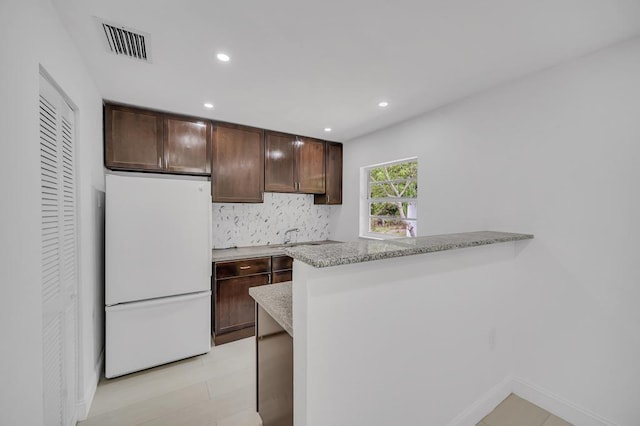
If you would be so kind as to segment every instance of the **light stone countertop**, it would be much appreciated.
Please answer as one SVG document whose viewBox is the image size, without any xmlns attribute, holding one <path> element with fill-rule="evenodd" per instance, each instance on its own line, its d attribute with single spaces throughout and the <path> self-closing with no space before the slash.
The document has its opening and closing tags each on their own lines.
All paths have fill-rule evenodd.
<svg viewBox="0 0 640 426">
<path fill-rule="evenodd" d="M 249 288 L 249 294 L 278 324 L 284 328 L 291 337 L 293 337 L 292 318 L 292 281 L 280 283 L 260 286 Z"/>
<path fill-rule="evenodd" d="M 244 257 L 249 257 L 246 253 L 258 253 L 257 256 L 265 256 L 268 251 L 259 251 L 265 249 L 270 249 L 272 253 L 289 255 L 296 259 L 318 268 L 364 262 L 382 259 L 420 254 L 507 242 L 532 239 L 534 235 L 491 231 L 474 232 L 449 234 L 412 238 L 404 238 L 389 240 L 370 240 L 341 243 L 327 241 L 320 245 L 302 245 L 295 247 L 280 247 L 274 246 L 234 249 Z M 267 313 L 293 337 L 292 318 L 292 282 L 280 283 L 249 288 L 249 293 L 258 304 L 264 308 Z"/>
<path fill-rule="evenodd" d="M 232 261 L 233 260 L 271 256 L 285 255 L 285 249 L 296 246 L 307 245 L 311 245 L 315 246 L 320 245 L 338 243 L 337 241 L 329 240 L 325 240 L 321 241 L 315 241 L 290 244 L 241 247 L 221 249 L 212 249 L 212 262 Z"/>
<path fill-rule="evenodd" d="M 531 239 L 535 236 L 529 234 L 511 233 L 491 231 L 472 232 L 448 234 L 411 238 L 403 238 L 384 240 L 365 240 L 333 244 L 325 244 L 318 246 L 306 246 L 288 247 L 284 251 L 287 255 L 317 268 L 351 264 L 390 258 L 442 251 L 513 241 Z"/>
</svg>

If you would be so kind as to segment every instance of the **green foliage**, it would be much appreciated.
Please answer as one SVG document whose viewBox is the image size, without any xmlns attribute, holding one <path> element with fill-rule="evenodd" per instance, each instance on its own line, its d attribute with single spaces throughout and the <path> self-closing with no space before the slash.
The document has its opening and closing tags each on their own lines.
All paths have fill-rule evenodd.
<svg viewBox="0 0 640 426">
<path fill-rule="evenodd" d="M 374 202 L 370 203 L 370 215 L 375 216 L 385 216 L 401 218 L 404 217 L 409 217 L 408 211 L 409 209 L 409 205 L 416 203 L 402 202 Z M 400 207 L 402 210 L 403 215 L 400 212 Z"/>
<path fill-rule="evenodd" d="M 399 212 L 397 204 L 393 203 L 386 202 L 384 203 L 371 203 L 370 214 L 374 216 L 399 216 Z"/>
<path fill-rule="evenodd" d="M 417 179 L 417 162 L 413 161 L 414 162 L 408 162 L 385 166 L 378 167 L 370 170 L 370 177 L 372 182 L 377 182 L 386 180 L 405 179 Z"/>
<path fill-rule="evenodd" d="M 387 217 L 390 219 L 378 218 L 371 218 L 370 228 L 372 232 L 401 236 L 408 234 L 415 236 L 415 222 L 407 220 L 409 204 L 414 204 L 399 199 L 417 198 L 417 162 L 413 161 L 374 168 L 369 171 L 369 186 L 370 190 L 369 197 L 372 201 L 370 205 L 370 215 Z M 398 199 L 398 201 L 375 202 L 374 200 L 379 198 Z"/>
<path fill-rule="evenodd" d="M 411 198 L 417 197 L 417 162 L 408 162 L 393 165 L 377 167 L 369 171 L 371 198 L 396 198 L 400 197 Z"/>
<path fill-rule="evenodd" d="M 399 237 L 405 237 L 407 234 L 407 225 L 403 221 L 395 220 L 371 219 L 370 228 L 371 232 L 389 235 Z"/>
</svg>

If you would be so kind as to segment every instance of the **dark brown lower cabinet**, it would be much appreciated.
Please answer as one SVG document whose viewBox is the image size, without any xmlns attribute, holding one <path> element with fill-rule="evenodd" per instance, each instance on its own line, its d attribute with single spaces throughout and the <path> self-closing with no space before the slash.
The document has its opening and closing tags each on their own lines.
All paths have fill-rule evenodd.
<svg viewBox="0 0 640 426">
<path fill-rule="evenodd" d="M 254 325 L 253 300 L 248 294 L 248 288 L 263 285 L 270 283 L 268 274 L 261 274 L 259 275 L 247 276 L 227 279 L 217 281 L 216 295 L 217 299 L 217 310 L 218 322 L 216 325 L 216 333 L 223 333 L 233 331 Z"/>
<path fill-rule="evenodd" d="M 293 426 L 293 339 L 260 305 L 256 304 L 256 315 L 257 379 L 257 409 L 262 421 L 262 426 Z"/>
<path fill-rule="evenodd" d="M 247 291 L 251 287 L 269 284 L 270 274 L 264 274 L 236 277 L 215 281 L 214 306 L 214 316 L 213 327 L 215 344 L 221 344 L 247 337 L 254 335 L 254 302 Z"/>
<path fill-rule="evenodd" d="M 292 279 L 292 270 L 289 270 L 285 271 L 274 271 L 272 274 L 272 281 L 274 284 L 277 283 L 285 282 L 293 280 Z"/>
<path fill-rule="evenodd" d="M 280 256 L 273 256 L 271 264 L 272 264 L 272 282 L 275 283 L 290 281 L 292 280 L 292 268 L 293 260 L 291 257 L 284 255 Z"/>
<path fill-rule="evenodd" d="M 232 261 L 216 262 L 213 269 L 215 274 L 212 283 L 212 327 L 215 345 L 223 344 L 255 335 L 255 304 L 248 291 L 251 287 L 292 280 L 292 258 L 287 255 L 242 259 Z"/>
</svg>

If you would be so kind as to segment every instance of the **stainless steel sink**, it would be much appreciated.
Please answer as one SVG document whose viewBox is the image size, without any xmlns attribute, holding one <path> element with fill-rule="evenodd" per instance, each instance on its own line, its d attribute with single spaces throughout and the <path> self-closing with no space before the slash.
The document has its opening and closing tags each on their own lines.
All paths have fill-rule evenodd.
<svg viewBox="0 0 640 426">
<path fill-rule="evenodd" d="M 284 244 L 283 247 L 288 247 L 307 246 L 312 246 L 321 245 L 324 243 L 314 242 L 303 242 L 299 243 L 294 243 Z"/>
<path fill-rule="evenodd" d="M 326 240 L 324 241 L 300 242 L 284 244 L 279 246 L 279 247 L 284 248 L 302 246 L 316 246 L 328 244 L 332 244 L 339 243 L 339 241 L 330 240 Z"/>
</svg>

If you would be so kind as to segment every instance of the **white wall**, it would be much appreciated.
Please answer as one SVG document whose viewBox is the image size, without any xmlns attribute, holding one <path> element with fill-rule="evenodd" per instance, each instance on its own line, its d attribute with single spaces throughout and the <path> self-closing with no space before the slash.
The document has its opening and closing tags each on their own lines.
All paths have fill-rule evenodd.
<svg viewBox="0 0 640 426">
<path fill-rule="evenodd" d="M 0 298 L 3 302 L 0 312 L 0 339 L 2 346 L 0 357 L 0 424 L 42 425 L 42 371 L 40 261 L 40 192 L 38 104 L 39 66 L 43 66 L 78 108 L 76 124 L 80 229 L 80 294 L 82 310 L 80 314 L 85 327 L 80 332 L 81 355 L 80 362 L 80 399 L 88 397 L 96 379 L 94 369 L 102 348 L 102 272 L 100 246 L 100 210 L 96 199 L 104 188 L 102 161 L 102 126 L 101 99 L 76 50 L 48 0 L 3 0 L 0 5 L 0 95 L 2 102 L 0 117 L 3 160 L 0 169 L 0 185 L 2 189 L 0 269 L 1 278 Z"/>
<path fill-rule="evenodd" d="M 640 237 L 640 198 L 638 190 L 640 173 L 640 38 L 627 42 L 453 104 L 433 112 L 344 144 L 344 204 L 335 217 L 333 238 L 347 240 L 357 238 L 359 167 L 375 163 L 418 155 L 419 167 L 419 235 L 491 229 L 535 234 L 536 238 L 517 260 L 522 279 L 517 285 L 518 332 L 515 338 L 515 375 L 564 401 L 619 425 L 640 425 L 640 408 L 636 402 L 640 393 L 640 308 L 640 252 L 636 246 Z"/>
<path fill-rule="evenodd" d="M 530 242 L 526 241 L 412 256 L 327 268 L 314 268 L 301 262 L 294 262 L 293 313 L 294 343 L 294 413 L 296 426 L 351 425 L 383 426 L 388 425 L 447 425 L 479 399 L 490 398 L 484 405 L 491 409 L 509 394 L 508 382 L 513 368 L 513 316 L 515 288 L 513 283 L 519 279 L 514 267 L 516 258 L 528 250 Z M 476 424 L 485 415 L 475 412 L 454 424 Z"/>
</svg>

